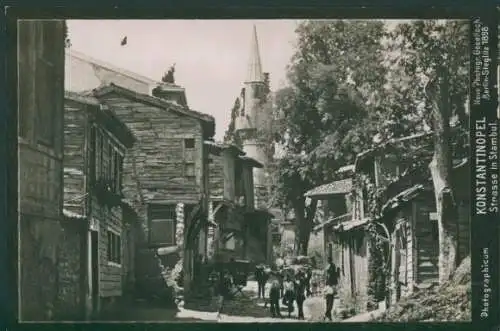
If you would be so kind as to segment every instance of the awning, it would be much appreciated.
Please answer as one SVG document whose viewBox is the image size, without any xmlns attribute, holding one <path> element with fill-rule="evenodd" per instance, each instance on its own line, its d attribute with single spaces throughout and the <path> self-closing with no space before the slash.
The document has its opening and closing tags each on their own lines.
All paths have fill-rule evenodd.
<svg viewBox="0 0 500 331">
<path fill-rule="evenodd" d="M 181 247 L 177 246 L 172 246 L 168 247 L 162 247 L 157 249 L 157 254 L 161 256 L 168 255 L 179 252 L 181 249 Z"/>
<path fill-rule="evenodd" d="M 63 209 L 63 216 L 67 218 L 76 219 L 86 219 L 86 217 L 85 216 L 75 212 L 69 211 L 71 210 Z"/>
<path fill-rule="evenodd" d="M 243 156 L 239 156 L 239 159 L 251 165 L 252 167 L 257 168 L 263 168 L 264 166 L 263 164 L 255 159 L 248 156 L 247 156 L 241 155 Z"/>
<path fill-rule="evenodd" d="M 399 207 L 403 203 L 408 202 L 418 197 L 421 192 L 425 190 L 424 185 L 420 184 L 417 184 L 401 192 L 389 200 L 382 206 L 381 210 L 383 214 L 388 211 Z"/>
<path fill-rule="evenodd" d="M 245 155 L 245 152 L 242 150 L 237 146 L 233 144 L 226 144 L 226 143 L 209 140 L 206 140 L 203 142 L 204 146 L 208 146 L 209 152 L 215 155 L 219 155 L 222 151 L 226 149 L 230 149 L 234 151 L 237 155 Z"/>
<path fill-rule="evenodd" d="M 353 220 L 341 223 L 334 227 L 333 228 L 334 231 L 343 232 L 345 232 L 356 229 L 367 224 L 368 223 L 373 219 L 370 218 L 363 218 L 365 219 L 357 220 Z"/>
<path fill-rule="evenodd" d="M 315 232 L 319 231 L 325 227 L 326 226 L 331 225 L 329 224 L 340 223 L 345 222 L 351 219 L 352 215 L 353 214 L 348 213 L 343 215 L 328 219 L 328 220 L 318 225 L 313 228 L 313 232 Z"/>
<path fill-rule="evenodd" d="M 317 198 L 324 196 L 329 196 L 337 194 L 347 194 L 351 192 L 353 184 L 351 178 L 346 178 L 348 179 L 343 179 L 319 186 L 305 193 L 304 197 Z"/>
</svg>

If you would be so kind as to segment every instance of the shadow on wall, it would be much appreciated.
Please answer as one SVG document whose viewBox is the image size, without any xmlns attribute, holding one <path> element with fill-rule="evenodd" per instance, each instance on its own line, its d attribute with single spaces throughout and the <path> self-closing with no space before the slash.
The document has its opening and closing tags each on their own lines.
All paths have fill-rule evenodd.
<svg viewBox="0 0 500 331">
<path fill-rule="evenodd" d="M 58 290 L 58 279 L 56 263 L 56 253 L 60 230 L 59 222 L 55 221 L 35 219 L 21 214 L 20 223 L 20 258 L 22 262 L 20 266 L 21 288 L 21 312 L 20 320 L 25 321 L 44 321 L 53 320 L 54 316 L 54 310 L 57 302 Z"/>
</svg>

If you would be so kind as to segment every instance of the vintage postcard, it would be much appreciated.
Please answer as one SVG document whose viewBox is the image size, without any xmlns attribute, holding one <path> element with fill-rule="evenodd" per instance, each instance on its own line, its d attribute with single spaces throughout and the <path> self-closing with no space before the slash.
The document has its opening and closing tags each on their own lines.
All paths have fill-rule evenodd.
<svg viewBox="0 0 500 331">
<path fill-rule="evenodd" d="M 491 328 L 498 323 L 499 299 L 498 195 L 497 34 L 496 18 L 465 17 L 443 19 L 235 19 L 231 20 L 19 19 L 17 23 L 18 139 L 19 194 L 18 227 L 19 280 L 18 315 L 19 322 L 64 321 L 68 322 L 345 323 L 479 322 Z"/>
</svg>

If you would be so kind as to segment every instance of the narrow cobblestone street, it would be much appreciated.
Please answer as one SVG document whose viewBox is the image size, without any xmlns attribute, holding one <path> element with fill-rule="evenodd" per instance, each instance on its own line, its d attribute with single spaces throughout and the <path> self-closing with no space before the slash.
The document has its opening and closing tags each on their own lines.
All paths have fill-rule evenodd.
<svg viewBox="0 0 500 331">
<path fill-rule="evenodd" d="M 298 311 L 296 304 L 290 318 L 286 317 L 286 310 L 282 306 L 282 313 L 284 317 L 282 319 L 270 317 L 269 306 L 264 308 L 265 304 L 263 300 L 257 298 L 257 283 L 254 281 L 248 281 L 247 285 L 242 291 L 246 297 L 238 296 L 229 304 L 232 309 L 228 308 L 229 312 L 223 313 L 219 322 L 224 323 L 239 323 L 243 322 L 248 323 L 272 323 L 277 322 L 286 323 L 290 322 L 294 323 L 309 322 L 313 321 L 316 322 L 322 321 L 325 308 L 324 298 L 320 297 L 313 297 L 307 298 L 304 304 L 304 310 L 305 320 L 299 320 L 297 315 Z M 185 309 L 181 307 L 176 317 L 181 320 L 188 319 L 199 319 L 205 321 L 217 321 L 217 312 L 207 312 L 189 309 Z"/>
<path fill-rule="evenodd" d="M 234 299 L 227 304 L 223 312 L 219 321 L 217 321 L 217 312 L 213 309 L 203 307 L 198 309 L 189 308 L 185 308 L 182 301 L 177 309 L 173 309 L 150 307 L 130 307 L 123 309 L 118 312 L 108 316 L 105 320 L 110 321 L 123 321 L 156 322 L 165 321 L 218 323 L 292 323 L 315 322 L 321 322 L 325 309 L 325 304 L 324 299 L 320 296 L 307 298 L 304 304 L 304 310 L 305 320 L 299 320 L 297 317 L 297 305 L 289 319 L 286 315 L 286 309 L 282 305 L 282 310 L 283 318 L 272 318 L 270 315 L 269 306 L 264 308 L 265 304 L 263 300 L 257 298 L 257 283 L 254 281 L 248 281 L 247 286 L 242 290 L 242 294 L 237 295 Z M 334 305 L 334 311 L 337 305 L 337 300 Z"/>
</svg>

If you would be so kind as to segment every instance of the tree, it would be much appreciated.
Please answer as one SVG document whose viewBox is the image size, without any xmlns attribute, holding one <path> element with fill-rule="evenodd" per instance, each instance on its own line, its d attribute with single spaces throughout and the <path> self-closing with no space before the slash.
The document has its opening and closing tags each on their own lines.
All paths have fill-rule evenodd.
<svg viewBox="0 0 500 331">
<path fill-rule="evenodd" d="M 374 21 L 308 21 L 301 23 L 297 29 L 297 48 L 288 70 L 289 86 L 276 93 L 276 106 L 283 118 L 277 138 L 285 150 L 285 155 L 279 162 L 277 173 L 278 181 L 277 189 L 282 203 L 290 206 L 295 212 L 296 221 L 297 253 L 305 255 L 316 209 L 316 201 L 307 203 L 303 193 L 316 186 L 334 180 L 335 170 L 341 166 L 353 162 L 357 153 L 371 144 L 372 137 L 377 131 L 375 105 L 380 104 L 381 97 L 377 92 L 385 81 L 386 72 L 383 64 L 383 47 L 381 42 L 384 35 L 384 26 L 382 22 Z"/>
<path fill-rule="evenodd" d="M 455 125 L 462 130 L 461 140 L 466 140 L 468 121 L 465 106 L 467 91 L 469 54 L 468 27 L 468 22 L 458 21 L 451 21 L 443 22 L 435 21 L 420 21 L 409 24 L 400 24 L 393 33 L 393 40 L 397 40 L 392 46 L 401 53 L 399 63 L 408 77 L 414 77 L 413 81 L 419 91 L 424 91 L 425 115 L 429 120 L 434 133 L 434 151 L 432 160 L 429 165 L 434 186 L 439 228 L 439 279 L 441 283 L 449 280 L 457 266 L 457 256 L 458 226 L 457 207 L 455 203 L 452 178 L 452 169 L 453 153 L 464 153 L 464 150 L 453 150 L 450 126 Z"/>
</svg>

